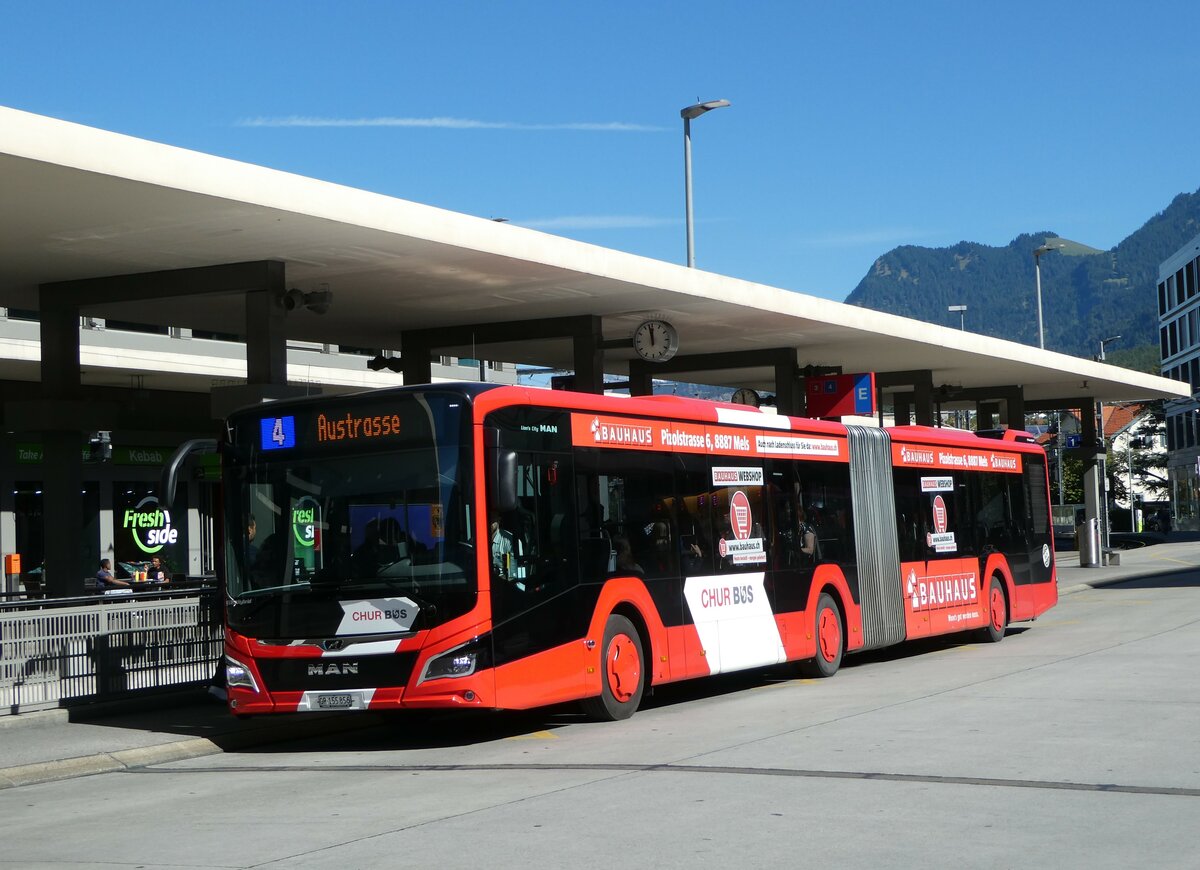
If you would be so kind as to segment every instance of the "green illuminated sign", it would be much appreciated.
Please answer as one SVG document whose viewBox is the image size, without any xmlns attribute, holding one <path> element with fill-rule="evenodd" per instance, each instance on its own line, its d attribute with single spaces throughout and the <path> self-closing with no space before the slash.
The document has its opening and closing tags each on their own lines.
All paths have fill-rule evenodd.
<svg viewBox="0 0 1200 870">
<path fill-rule="evenodd" d="M 298 500 L 292 511 L 292 529 L 297 545 L 308 548 L 314 548 L 317 542 L 317 532 L 319 521 L 319 505 L 315 500 L 307 495 Z"/>
<path fill-rule="evenodd" d="M 157 498 L 153 496 L 146 496 L 133 508 L 123 511 L 122 528 L 131 532 L 131 536 L 138 549 L 147 554 L 155 554 L 162 550 L 164 545 L 178 543 L 179 530 L 171 526 L 170 512 L 159 506 Z"/>
</svg>

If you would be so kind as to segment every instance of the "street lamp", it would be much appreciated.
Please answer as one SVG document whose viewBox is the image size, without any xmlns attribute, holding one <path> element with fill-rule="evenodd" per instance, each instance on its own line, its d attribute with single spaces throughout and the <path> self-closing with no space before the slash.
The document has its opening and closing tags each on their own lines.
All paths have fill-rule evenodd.
<svg viewBox="0 0 1200 870">
<path fill-rule="evenodd" d="M 1056 251 L 1065 256 L 1091 256 L 1105 253 L 1098 249 L 1081 243 L 1059 237 L 1052 237 L 1044 240 L 1043 244 L 1033 250 L 1037 285 L 1038 328 L 1039 340 L 1039 347 L 1044 348 L 1044 341 L 1041 294 L 1040 263 L 1040 255 Z"/>
<path fill-rule="evenodd" d="M 1043 317 L 1040 272 L 1040 256 L 1055 251 L 1060 250 L 1066 246 L 1061 243 L 1050 244 L 1046 243 L 1034 249 L 1033 254 L 1035 261 L 1038 325 L 1039 348 L 1044 349 Z"/>
<path fill-rule="evenodd" d="M 712 110 L 732 105 L 728 100 L 721 99 L 713 101 L 698 103 L 682 109 L 680 113 L 683 120 L 684 128 L 685 197 L 687 246 L 687 267 L 694 267 L 693 211 L 692 202 L 691 140 L 690 133 L 690 121 Z"/>
<path fill-rule="evenodd" d="M 1103 484 L 1103 497 L 1101 501 L 1101 526 L 1103 541 L 1103 547 L 1106 551 L 1109 547 L 1108 508 L 1108 495 L 1106 462 L 1107 450 L 1105 432 L 1105 423 L 1103 413 L 1104 404 L 1102 400 L 1097 403 L 1099 414 L 1099 439 L 1101 456 L 1100 461 L 1100 479 Z M 1105 345 L 1121 339 L 1122 335 L 1114 335 L 1100 340 L 1099 362 L 1105 362 Z"/>
<path fill-rule="evenodd" d="M 968 305 L 952 305 L 948 307 L 948 311 L 952 313 L 956 312 L 960 314 L 960 331 L 965 331 L 965 313 L 968 309 Z"/>
</svg>

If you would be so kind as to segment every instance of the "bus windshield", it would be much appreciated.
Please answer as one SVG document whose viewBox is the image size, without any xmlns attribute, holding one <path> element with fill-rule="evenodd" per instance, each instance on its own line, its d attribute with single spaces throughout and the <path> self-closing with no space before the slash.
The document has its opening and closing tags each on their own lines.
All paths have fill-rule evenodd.
<svg viewBox="0 0 1200 870">
<path fill-rule="evenodd" d="M 408 395 L 369 415 L 356 409 L 348 415 L 327 406 L 276 418 L 255 417 L 234 426 L 234 442 L 226 463 L 226 531 L 227 591 L 235 599 L 299 594 L 342 599 L 408 597 L 441 621 L 471 608 L 476 591 L 469 490 L 471 478 L 467 439 L 469 412 L 464 397 L 452 395 Z M 277 450 L 267 440 L 267 429 L 277 420 L 287 421 L 290 440 Z"/>
</svg>

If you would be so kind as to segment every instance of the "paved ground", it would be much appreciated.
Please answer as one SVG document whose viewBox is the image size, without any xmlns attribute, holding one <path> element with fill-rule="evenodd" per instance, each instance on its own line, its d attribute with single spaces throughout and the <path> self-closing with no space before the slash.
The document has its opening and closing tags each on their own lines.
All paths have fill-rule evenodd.
<svg viewBox="0 0 1200 870">
<path fill-rule="evenodd" d="M 0 789 L 159 764 L 380 725 L 383 719 L 373 714 L 351 716 L 314 714 L 303 716 L 238 720 L 228 714 L 224 704 L 200 692 L 167 697 L 158 707 L 132 709 L 59 710 L 0 717 Z M 1090 569 L 1079 567 L 1077 552 L 1063 552 L 1057 557 L 1060 595 L 1150 576 L 1200 568 L 1200 540 L 1173 540 L 1154 546 L 1120 553 L 1121 565 Z"/>
</svg>

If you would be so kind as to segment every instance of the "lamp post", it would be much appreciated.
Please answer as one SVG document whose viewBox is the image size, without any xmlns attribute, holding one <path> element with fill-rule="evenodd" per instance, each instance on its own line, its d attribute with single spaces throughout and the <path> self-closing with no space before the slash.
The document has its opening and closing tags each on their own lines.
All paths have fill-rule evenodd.
<svg viewBox="0 0 1200 870">
<path fill-rule="evenodd" d="M 711 110 L 731 106 L 729 100 L 719 100 L 697 103 L 682 109 L 680 113 L 684 123 L 685 204 L 686 212 L 687 254 L 687 266 L 691 268 L 695 266 L 694 255 L 692 188 L 690 121 Z"/>
<path fill-rule="evenodd" d="M 1126 449 L 1127 471 L 1127 481 L 1128 497 L 1130 513 L 1130 530 L 1132 534 L 1137 532 L 1135 505 L 1133 483 L 1133 478 L 1132 461 L 1131 457 L 1134 438 L 1131 432 L 1127 436 Z"/>
<path fill-rule="evenodd" d="M 1101 528 L 1103 547 L 1106 552 L 1109 548 L 1108 491 L 1108 482 L 1106 470 L 1106 463 L 1107 449 L 1105 431 L 1105 423 L 1103 413 L 1104 403 L 1100 400 L 1097 404 L 1099 415 L 1099 443 L 1102 456 L 1100 460 L 1101 480 L 1103 484 L 1103 497 L 1101 501 Z M 1105 346 L 1120 339 L 1122 335 L 1114 335 L 1100 340 L 1099 362 L 1105 362 Z"/>
<path fill-rule="evenodd" d="M 1043 315 L 1040 272 L 1040 255 L 1063 249 L 1064 243 L 1050 244 L 1046 243 L 1034 249 L 1036 283 L 1038 327 L 1039 348 L 1044 349 Z"/>
<path fill-rule="evenodd" d="M 948 310 L 951 314 L 956 312 L 960 314 L 960 331 L 965 331 L 965 313 L 968 309 L 968 305 L 953 305 L 948 306 Z"/>
</svg>

